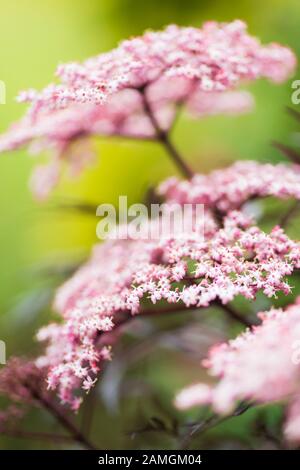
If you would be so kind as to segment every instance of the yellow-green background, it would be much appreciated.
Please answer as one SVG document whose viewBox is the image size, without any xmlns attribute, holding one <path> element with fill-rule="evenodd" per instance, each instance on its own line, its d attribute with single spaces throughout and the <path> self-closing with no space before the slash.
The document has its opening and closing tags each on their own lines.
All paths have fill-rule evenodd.
<svg viewBox="0 0 300 470">
<path fill-rule="evenodd" d="M 10 123 L 21 116 L 25 108 L 13 101 L 19 90 L 31 88 L 41 88 L 51 81 L 57 64 L 66 61 L 83 59 L 113 47 L 123 38 L 142 33 L 145 28 L 159 28 L 170 23 L 198 26 L 205 20 L 213 19 L 224 21 L 240 18 L 248 22 L 250 32 L 259 36 L 264 42 L 275 41 L 290 45 L 300 56 L 300 0 L 241 0 L 237 1 L 217 0 L 101 0 L 34 0 L 0 0 L 0 77 L 7 85 L 7 104 L 0 106 L 0 130 L 4 131 Z M 1 271 L 0 294 L 0 339 L 6 340 L 8 355 L 31 348 L 31 337 L 35 326 L 43 321 L 34 317 L 31 306 L 43 300 L 34 291 L 41 281 L 32 273 L 32 267 L 41 263 L 67 260 L 86 252 L 95 240 L 96 217 L 57 209 L 58 204 L 70 200 L 95 203 L 116 202 L 119 195 L 127 194 L 131 202 L 141 200 L 146 188 L 176 171 L 162 150 L 153 144 L 112 141 L 98 140 L 99 158 L 96 168 L 90 169 L 77 181 L 64 181 L 49 202 L 43 206 L 34 202 L 28 188 L 28 178 L 35 161 L 24 151 L 0 156 L 0 255 Z M 241 117 L 213 117 L 203 121 L 192 121 L 185 118 L 181 119 L 174 134 L 174 139 L 196 170 L 205 171 L 239 158 L 266 161 L 277 161 L 283 158 L 270 145 L 271 140 L 291 142 L 291 134 L 297 127 L 283 109 L 290 104 L 291 81 L 277 87 L 264 81 L 251 86 L 257 101 L 255 113 Z M 0 447 L 34 447 L 33 443 L 5 440 Z M 23 310 L 15 307 L 24 293 L 32 290 L 33 296 Z M 47 322 L 47 313 L 42 319 Z"/>
</svg>

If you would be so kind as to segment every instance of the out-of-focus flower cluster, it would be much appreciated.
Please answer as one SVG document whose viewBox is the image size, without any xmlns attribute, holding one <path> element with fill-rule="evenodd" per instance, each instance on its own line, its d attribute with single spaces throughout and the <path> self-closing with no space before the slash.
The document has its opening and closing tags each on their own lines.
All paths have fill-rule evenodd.
<svg viewBox="0 0 300 470">
<path fill-rule="evenodd" d="M 185 180 L 181 181 L 173 177 L 162 183 L 159 189 L 160 194 L 164 196 L 169 203 L 192 204 L 203 204 L 207 207 L 216 208 L 224 214 L 229 210 L 239 209 L 244 203 L 256 198 L 261 198 L 272 196 L 283 199 L 293 198 L 300 199 L 300 165 L 270 164 L 262 164 L 252 161 L 240 161 L 224 169 L 214 171 L 207 175 L 197 174 L 189 181 Z"/>
<path fill-rule="evenodd" d="M 177 395 L 176 403 L 179 408 L 183 409 L 199 405 L 210 404 L 216 412 L 222 414 L 231 413 L 238 402 L 243 401 L 254 403 L 267 403 L 277 401 L 287 402 L 288 406 L 285 427 L 285 435 L 288 440 L 294 442 L 300 442 L 300 407 L 299 394 L 300 372 L 300 297 L 295 304 L 289 306 L 284 310 L 272 310 L 266 313 L 259 314 L 263 324 L 245 332 L 233 340 L 213 347 L 204 363 L 211 375 L 218 377 L 219 381 L 214 387 L 206 384 L 195 384 L 183 390 Z"/>
<path fill-rule="evenodd" d="M 34 361 L 32 361 L 22 358 L 14 357 L 10 359 L 5 367 L 0 369 L 0 395 L 7 398 L 13 403 L 4 410 L 0 410 L 0 433 L 3 427 L 4 431 L 14 421 L 22 417 L 25 411 L 24 405 L 32 405 L 39 406 L 39 402 L 38 397 L 43 394 L 47 394 L 45 382 L 45 371 L 35 365 Z"/>
<path fill-rule="evenodd" d="M 253 106 L 253 98 L 248 92 L 232 90 L 241 82 L 265 77 L 275 82 L 284 81 L 295 68 L 295 57 L 289 49 L 276 44 L 264 46 L 255 38 L 248 35 L 245 24 L 239 20 L 228 24 L 206 23 L 201 29 L 170 26 L 160 32 L 146 32 L 143 36 L 122 42 L 117 49 L 90 59 L 82 64 L 74 63 L 59 66 L 57 72 L 62 84 L 51 85 L 40 93 L 31 90 L 20 95 L 20 100 L 30 102 L 31 106 L 26 116 L 0 138 L 0 151 L 16 149 L 29 144 L 32 153 L 48 150 L 53 151 L 50 163 L 38 166 L 32 177 L 31 186 L 36 195 L 43 200 L 59 180 L 63 160 L 68 162 L 71 174 L 77 174 L 84 166 L 92 161 L 93 153 L 92 145 L 87 137 L 92 135 L 119 136 L 141 139 L 155 139 L 157 132 L 145 108 L 145 99 L 161 131 L 168 131 L 174 121 L 178 105 L 185 104 L 190 112 L 197 117 L 222 113 L 237 114 L 249 111 Z"/>
</svg>

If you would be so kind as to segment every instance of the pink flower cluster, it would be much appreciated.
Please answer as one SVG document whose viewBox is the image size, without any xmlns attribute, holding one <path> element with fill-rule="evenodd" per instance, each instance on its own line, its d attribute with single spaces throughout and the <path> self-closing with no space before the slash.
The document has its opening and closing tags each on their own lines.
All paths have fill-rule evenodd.
<svg viewBox="0 0 300 470">
<path fill-rule="evenodd" d="M 30 116 L 26 116 L 19 122 L 13 125 L 5 134 L 0 137 L 0 152 L 14 150 L 29 144 L 29 151 L 34 155 L 43 151 L 51 151 L 52 155 L 51 162 L 36 166 L 31 179 L 31 188 L 34 194 L 40 199 L 45 199 L 57 184 L 65 162 L 68 162 L 68 170 L 71 176 L 79 174 L 81 170 L 92 163 L 96 154 L 91 141 L 91 136 L 117 136 L 141 140 L 155 139 L 155 130 L 143 107 L 142 97 L 136 90 L 124 90 L 109 98 L 107 102 L 101 105 L 89 104 L 74 104 L 64 109 L 53 110 L 47 113 L 41 113 L 34 121 Z M 246 92 L 233 92 L 213 93 L 194 92 L 186 104 L 191 113 L 196 117 L 221 113 L 236 114 L 250 111 L 253 105 L 253 100 L 250 94 Z M 152 102 L 154 114 L 161 129 L 167 131 L 171 126 L 175 118 L 176 108 L 169 103 L 165 104 L 161 96 L 156 103 Z M 171 89 L 167 98 L 171 99 Z"/>
<path fill-rule="evenodd" d="M 41 371 L 35 366 L 34 362 L 24 359 L 15 357 L 10 359 L 6 367 L 0 369 L 0 395 L 8 395 L 14 402 L 29 403 L 34 400 L 31 390 L 35 388 L 40 389 L 41 383 L 43 379 L 41 377 Z"/>
<path fill-rule="evenodd" d="M 254 107 L 254 99 L 251 93 L 244 91 L 229 91 L 221 93 L 215 92 L 202 92 L 194 93 L 188 103 L 188 108 L 192 116 L 197 117 L 202 117 L 212 115 L 224 114 L 229 115 L 236 115 L 250 112 Z"/>
<path fill-rule="evenodd" d="M 35 392 L 42 393 L 46 393 L 45 380 L 45 371 L 37 367 L 34 362 L 23 358 L 12 357 L 4 368 L 0 368 L 0 396 L 8 398 L 11 400 L 12 404 L 5 409 L 0 411 L 0 433 L 3 427 L 4 430 L 17 419 L 21 418 L 25 412 L 24 405 L 39 405 Z"/>
<path fill-rule="evenodd" d="M 40 93 L 31 90 L 20 95 L 20 100 L 32 103 L 27 115 L 0 138 L 0 151 L 12 150 L 30 144 L 30 151 L 36 153 L 45 150 L 52 151 L 51 163 L 37 167 L 31 181 L 31 187 L 38 198 L 44 199 L 58 182 L 64 160 L 69 163 L 71 174 L 75 174 L 92 161 L 93 153 L 88 135 L 119 136 L 140 139 L 156 139 L 156 131 L 145 109 L 145 98 L 161 130 L 168 131 L 174 121 L 177 105 L 185 104 L 190 112 L 197 117 L 221 113 L 234 114 L 250 111 L 253 105 L 253 98 L 248 92 L 232 91 L 240 82 L 265 77 L 276 82 L 284 81 L 295 68 L 295 57 L 289 49 L 276 44 L 262 46 L 258 40 L 248 35 L 245 24 L 238 20 L 228 24 L 206 23 L 201 29 L 170 26 L 160 32 L 146 32 L 143 36 L 122 42 L 117 49 L 88 60 L 82 64 L 73 63 L 59 66 L 57 73 L 62 83 L 58 85 L 50 85 Z"/>
<path fill-rule="evenodd" d="M 0 431 L 1 433 L 6 431 L 8 430 L 10 426 L 14 426 L 16 421 L 18 421 L 22 418 L 24 413 L 22 409 L 19 407 L 15 405 L 8 405 L 6 409 L 2 411 L 1 409 L 0 414 Z"/>
<path fill-rule="evenodd" d="M 79 407 L 80 398 L 74 396 L 74 391 L 81 386 L 88 391 L 93 385 L 104 360 L 110 359 L 110 350 L 108 346 L 114 339 L 114 329 L 120 322 L 122 315 L 133 315 L 144 312 L 147 304 L 165 303 L 176 304 L 183 309 L 207 307 L 216 300 L 226 304 L 239 294 L 251 300 L 259 290 L 271 297 L 279 291 L 290 293 L 290 288 L 284 278 L 300 265 L 300 245 L 290 240 L 278 226 L 269 235 L 256 228 L 241 212 L 231 212 L 225 217 L 223 229 L 210 224 L 204 241 L 193 233 L 190 239 L 186 237 L 174 237 L 157 240 L 129 240 L 109 241 L 95 247 L 91 260 L 85 265 L 64 285 L 58 290 L 54 307 L 63 316 L 63 323 L 53 324 L 41 330 L 38 335 L 39 340 L 48 342 L 46 354 L 38 360 L 37 365 L 50 368 L 48 383 L 51 388 L 58 388 L 61 401 L 70 403 L 73 408 Z M 103 345 L 103 336 L 106 341 Z"/>
<path fill-rule="evenodd" d="M 300 372 L 300 297 L 295 304 L 291 305 L 284 310 L 274 310 L 259 315 L 263 323 L 257 327 L 253 327 L 252 331 L 248 330 L 233 340 L 213 347 L 204 363 L 212 375 L 218 377 L 219 381 L 214 387 L 206 384 L 195 384 L 185 389 L 178 394 L 176 400 L 177 407 L 183 409 L 199 405 L 210 404 L 217 413 L 224 414 L 232 412 L 237 403 L 242 400 L 253 403 L 264 403 L 280 401 L 288 404 L 285 426 L 285 433 L 287 440 L 297 443 L 300 443 L 300 405 L 299 394 Z"/>
<path fill-rule="evenodd" d="M 157 32 L 149 31 L 142 36 L 123 41 L 116 49 L 80 63 L 71 63 L 58 66 L 57 74 L 62 84 L 49 86 L 39 94 L 31 90 L 22 95 L 22 99 L 33 103 L 31 111 L 34 115 L 42 109 L 51 109 L 65 106 L 72 102 L 86 102 L 101 103 L 110 95 L 123 89 L 141 89 L 153 84 L 156 88 L 159 83 L 160 96 L 164 96 L 162 89 L 168 91 L 170 80 L 179 77 L 195 83 L 203 91 L 223 91 L 233 88 L 241 81 L 265 77 L 275 82 L 283 82 L 295 68 L 295 57 L 289 49 L 276 44 L 264 46 L 255 38 L 249 35 L 243 22 L 238 20 L 227 24 L 212 22 L 205 23 L 201 29 L 189 27 L 168 26 L 165 30 Z"/>
<path fill-rule="evenodd" d="M 91 257 L 57 292 L 53 308 L 61 315 L 59 321 L 42 328 L 37 335 L 37 340 L 45 344 L 45 351 L 35 362 L 12 359 L 0 373 L 0 393 L 7 395 L 15 402 L 36 403 L 46 381 L 50 390 L 56 390 L 61 401 L 76 410 L 80 407 L 83 391 L 88 392 L 95 384 L 102 369 L 111 358 L 111 349 L 125 322 L 134 315 L 205 308 L 215 304 L 227 304 L 239 295 L 252 301 L 259 291 L 271 298 L 279 292 L 289 294 L 291 290 L 287 277 L 300 267 L 300 243 L 291 240 L 278 225 L 269 233 L 265 233 L 247 216 L 243 206 L 251 199 L 269 197 L 300 199 L 300 166 L 260 164 L 253 162 L 239 162 L 227 168 L 204 175 L 198 174 L 183 182 L 173 177 L 161 184 L 159 191 L 165 200 L 164 210 L 167 214 L 174 204 L 203 204 L 205 208 L 203 218 L 194 222 L 188 233 L 176 230 L 159 237 L 145 238 L 143 234 L 162 225 L 162 218 L 141 223 L 140 237 L 107 241 L 95 247 Z M 284 81 L 295 68 L 295 57 L 289 49 L 276 44 L 264 45 L 249 35 L 243 22 L 235 21 L 227 24 L 208 22 L 201 29 L 170 26 L 159 32 L 148 31 L 143 36 L 124 41 L 116 49 L 83 62 L 61 65 L 56 72 L 60 82 L 49 86 L 39 93 L 33 90 L 21 93 L 20 100 L 31 103 L 27 115 L 0 138 L 0 152 L 29 145 L 32 153 L 48 150 L 53 151 L 50 163 L 37 167 L 31 181 L 32 188 L 40 198 L 45 198 L 58 181 L 65 161 L 70 172 L 73 176 L 94 159 L 91 136 L 113 136 L 157 140 L 168 149 L 173 159 L 183 170 L 186 166 L 167 136 L 179 106 L 184 105 L 197 117 L 222 113 L 237 114 L 251 109 L 254 101 L 249 93 L 237 90 L 238 84 L 260 78 L 267 78 L 274 82 Z M 245 332 L 233 341 L 213 348 L 205 364 L 213 375 L 220 379 L 217 385 L 198 384 L 179 393 L 176 402 L 180 408 L 209 403 L 217 413 L 229 413 L 240 399 L 252 402 L 287 401 L 288 413 L 285 431 L 289 440 L 300 442 L 299 367 L 292 350 L 300 341 L 300 300 L 285 311 L 275 310 L 260 315 L 261 325 Z M 4 425 L 7 416 L 0 414 L 0 424 Z M 128 226 L 122 226 L 121 231 L 128 234 Z M 184 172 L 190 177 L 193 173 L 188 169 Z"/>
<path fill-rule="evenodd" d="M 240 161 L 227 168 L 214 171 L 208 175 L 196 174 L 190 181 L 186 180 L 182 181 L 174 177 L 171 178 L 161 184 L 159 191 L 166 199 L 170 203 L 178 203 L 183 204 L 192 203 L 205 204 L 206 207 L 216 208 L 220 211 L 225 213 L 229 210 L 238 209 L 246 202 L 255 198 L 261 198 L 272 196 L 283 199 L 291 198 L 300 199 L 300 165 L 273 164 L 262 164 L 252 161 Z"/>
</svg>

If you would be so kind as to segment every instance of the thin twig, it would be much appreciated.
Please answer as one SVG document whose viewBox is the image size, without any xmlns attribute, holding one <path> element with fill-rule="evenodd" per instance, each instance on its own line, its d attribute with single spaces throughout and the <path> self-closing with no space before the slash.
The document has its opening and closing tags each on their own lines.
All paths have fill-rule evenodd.
<svg viewBox="0 0 300 470">
<path fill-rule="evenodd" d="M 293 218 L 299 210 L 300 208 L 300 201 L 296 200 L 293 204 L 289 209 L 281 218 L 279 222 L 279 224 L 282 228 L 286 228 L 290 223 Z"/>
<path fill-rule="evenodd" d="M 26 382 L 24 385 L 30 390 L 33 397 L 35 399 L 40 403 L 42 407 L 46 409 L 51 415 L 55 417 L 60 424 L 70 433 L 73 439 L 88 449 L 93 450 L 98 450 L 84 435 L 55 402 L 51 400 L 39 391 L 35 389 L 32 385 Z"/>
<path fill-rule="evenodd" d="M 187 450 L 191 444 L 193 439 L 197 436 L 211 429 L 225 421 L 231 418 L 239 416 L 247 411 L 247 410 L 254 405 L 251 403 L 244 403 L 239 406 L 236 409 L 232 414 L 224 416 L 220 416 L 216 414 L 213 414 L 206 419 L 199 423 L 194 424 L 190 430 L 185 435 L 183 439 L 180 444 L 180 449 Z"/>
<path fill-rule="evenodd" d="M 222 308 L 227 315 L 234 320 L 247 327 L 251 327 L 255 324 L 235 310 L 228 304 L 224 305 L 218 301 L 214 301 L 210 306 L 206 307 L 199 307 L 194 305 L 187 307 L 184 305 L 178 303 L 171 307 L 160 309 L 145 309 L 139 313 L 138 317 L 154 317 L 162 315 L 167 315 L 176 314 L 180 312 L 201 310 L 206 309 L 210 307 L 217 307 Z M 121 312 L 114 317 L 115 332 L 122 328 L 126 323 L 136 318 L 136 316 L 133 316 L 130 311 L 126 312 Z M 98 332 L 98 347 L 100 347 L 102 339 L 105 340 L 106 332 Z"/>
<path fill-rule="evenodd" d="M 186 450 L 189 448 L 192 442 L 195 437 L 212 429 L 222 423 L 230 419 L 241 415 L 246 412 L 249 408 L 253 406 L 253 403 L 241 403 L 231 415 L 221 416 L 215 413 L 212 414 L 206 418 L 199 422 L 190 423 L 186 423 L 175 429 L 168 428 L 162 422 L 162 426 L 154 425 L 151 422 L 146 426 L 136 431 L 132 431 L 127 434 L 132 438 L 136 438 L 136 435 L 148 433 L 164 433 L 176 438 L 180 438 L 178 449 Z"/>
<path fill-rule="evenodd" d="M 95 387 L 89 394 L 85 402 L 82 417 L 81 428 L 81 432 L 88 438 L 90 434 L 93 420 L 95 406 L 97 399 L 96 401 L 97 395 L 97 390 Z"/>
<path fill-rule="evenodd" d="M 238 312 L 229 304 L 222 304 L 221 302 L 217 302 L 217 306 L 223 309 L 233 320 L 237 321 L 243 325 L 249 328 L 251 328 L 252 327 L 254 323 L 246 317 L 242 315 Z"/>
<path fill-rule="evenodd" d="M 213 414 L 206 419 L 202 421 L 199 423 L 193 424 L 185 434 L 183 438 L 180 442 L 179 447 L 182 450 L 187 450 L 189 447 L 194 437 L 199 434 L 218 424 L 223 420 L 225 419 L 225 417 L 221 418 L 220 419 L 218 415 Z"/>
<path fill-rule="evenodd" d="M 156 133 L 156 140 L 161 143 L 181 172 L 186 178 L 191 179 L 194 175 L 194 173 L 186 163 L 177 150 L 174 146 L 169 137 L 169 134 L 161 128 L 152 110 L 147 98 L 145 89 L 140 89 L 144 110 L 149 118 L 154 129 Z"/>
<path fill-rule="evenodd" d="M 14 438 L 31 439 L 41 440 L 45 440 L 55 442 L 65 442 L 74 443 L 74 441 L 73 437 L 69 436 L 60 435 L 51 433 L 37 432 L 26 431 L 17 429 L 14 429 L 10 430 L 6 429 L 6 430 L 0 432 L 1 435 Z"/>
<path fill-rule="evenodd" d="M 272 142 L 273 147 L 274 147 L 279 150 L 282 154 L 294 163 L 299 164 L 300 160 L 300 154 L 295 150 L 279 142 L 275 141 Z"/>
</svg>

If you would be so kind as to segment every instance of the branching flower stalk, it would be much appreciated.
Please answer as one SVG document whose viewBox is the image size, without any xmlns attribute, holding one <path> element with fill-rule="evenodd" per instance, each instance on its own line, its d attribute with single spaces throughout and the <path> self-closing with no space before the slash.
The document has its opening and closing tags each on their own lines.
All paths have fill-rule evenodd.
<svg viewBox="0 0 300 470">
<path fill-rule="evenodd" d="M 161 144 L 173 161 L 180 171 L 183 176 L 184 177 L 189 179 L 193 177 L 194 173 L 189 167 L 177 150 L 174 146 L 170 139 L 168 131 L 161 128 L 151 108 L 151 104 L 149 102 L 147 98 L 147 88 L 141 88 L 140 93 L 141 93 L 143 106 L 146 115 L 148 116 L 155 131 L 156 140 Z"/>
<path fill-rule="evenodd" d="M 87 449 L 94 450 L 99 450 L 99 448 L 95 447 L 73 422 L 69 418 L 59 405 L 58 406 L 52 399 L 51 401 L 46 397 L 41 394 L 36 390 L 31 389 L 32 396 L 40 403 L 42 407 L 50 413 L 70 434 L 74 441 L 78 443 Z M 26 384 L 29 389 L 31 384 Z"/>
<path fill-rule="evenodd" d="M 76 442 L 85 448 L 90 449 L 96 449 L 87 438 L 77 427 L 69 417 L 66 412 L 55 400 L 52 394 L 45 389 L 45 377 L 41 371 L 36 367 L 34 363 L 22 358 L 11 358 L 5 368 L 0 371 L 0 393 L 9 396 L 14 404 L 5 411 L 0 414 L 0 432 L 8 436 L 24 438 L 28 439 L 33 438 L 51 440 L 52 437 L 54 441 L 67 441 Z M 65 436 L 56 434 L 44 433 L 33 433 L 10 426 L 10 418 L 21 417 L 24 413 L 24 409 L 19 404 L 30 406 L 39 407 L 48 412 L 69 434 Z"/>
<path fill-rule="evenodd" d="M 188 449 L 192 443 L 193 440 L 197 437 L 212 429 L 227 420 L 241 415 L 245 413 L 253 405 L 249 404 L 241 404 L 229 415 L 221 417 L 215 413 L 212 414 L 207 418 L 197 423 L 195 423 L 189 428 L 187 432 L 185 432 L 183 437 L 180 441 L 180 449 Z"/>
</svg>

